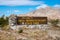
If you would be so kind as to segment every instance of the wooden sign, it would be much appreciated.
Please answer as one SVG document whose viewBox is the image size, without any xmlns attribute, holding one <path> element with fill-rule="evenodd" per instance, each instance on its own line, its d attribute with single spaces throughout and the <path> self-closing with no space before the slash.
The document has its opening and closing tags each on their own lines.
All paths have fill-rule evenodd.
<svg viewBox="0 0 60 40">
<path fill-rule="evenodd" d="M 32 25 L 43 24 L 47 24 L 47 17 L 17 17 L 17 25 Z"/>
</svg>

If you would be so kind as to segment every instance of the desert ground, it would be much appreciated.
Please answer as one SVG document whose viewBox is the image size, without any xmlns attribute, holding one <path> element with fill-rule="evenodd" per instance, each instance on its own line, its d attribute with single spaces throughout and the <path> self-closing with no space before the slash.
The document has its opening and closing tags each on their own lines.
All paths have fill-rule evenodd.
<svg viewBox="0 0 60 40">
<path fill-rule="evenodd" d="M 0 30 L 0 40 L 60 40 L 60 27 L 51 27 L 45 30 L 40 29 L 36 28 L 32 28 L 24 27 L 21 29 L 23 30 L 20 34 L 18 31 L 10 30 Z"/>
</svg>

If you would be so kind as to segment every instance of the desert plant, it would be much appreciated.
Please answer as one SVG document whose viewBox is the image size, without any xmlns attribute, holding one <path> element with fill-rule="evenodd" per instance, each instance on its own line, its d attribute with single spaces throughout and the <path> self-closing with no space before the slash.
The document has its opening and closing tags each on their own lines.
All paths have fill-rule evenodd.
<svg viewBox="0 0 60 40">
<path fill-rule="evenodd" d="M 59 23 L 59 19 L 54 19 L 56 20 L 52 20 L 48 21 L 50 22 L 52 26 L 58 27 L 57 23 L 58 24 Z"/>
<path fill-rule="evenodd" d="M 8 18 L 7 16 L 5 20 L 4 18 L 4 14 L 1 18 L 0 16 L 0 27 L 3 27 L 8 25 Z"/>
<path fill-rule="evenodd" d="M 0 17 L 0 28 L 2 29 L 7 28 L 8 24 L 8 17 L 4 18 L 5 16 L 4 15 Z"/>
<path fill-rule="evenodd" d="M 21 28 L 18 32 L 18 33 L 22 33 L 23 31 Z"/>
</svg>

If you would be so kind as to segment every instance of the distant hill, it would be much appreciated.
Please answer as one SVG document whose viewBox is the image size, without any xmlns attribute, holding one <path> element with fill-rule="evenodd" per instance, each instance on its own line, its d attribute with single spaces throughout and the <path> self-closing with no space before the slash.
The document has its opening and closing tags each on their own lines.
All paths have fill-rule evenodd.
<svg viewBox="0 0 60 40">
<path fill-rule="evenodd" d="M 51 7 L 48 6 L 48 7 L 36 9 L 35 11 L 30 12 L 26 14 L 17 15 L 20 16 L 37 16 L 41 17 L 44 16 L 49 18 L 47 19 L 60 19 L 60 8 L 54 7 L 55 8 Z"/>
</svg>

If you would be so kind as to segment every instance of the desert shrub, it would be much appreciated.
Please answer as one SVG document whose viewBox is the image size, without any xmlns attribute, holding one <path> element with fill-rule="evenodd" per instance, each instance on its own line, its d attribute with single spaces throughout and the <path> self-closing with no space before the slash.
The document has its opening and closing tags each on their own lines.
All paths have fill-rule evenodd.
<svg viewBox="0 0 60 40">
<path fill-rule="evenodd" d="M 4 30 L 9 30 L 11 28 L 8 26 L 9 25 L 5 26 L 1 29 Z"/>
<path fill-rule="evenodd" d="M 57 23 L 58 25 L 59 23 L 59 19 L 54 19 L 56 20 L 52 20 L 48 21 L 50 22 L 52 26 L 58 27 Z"/>
<path fill-rule="evenodd" d="M 23 31 L 21 28 L 18 32 L 18 33 L 22 33 Z"/>
<path fill-rule="evenodd" d="M 8 25 L 8 18 L 7 16 L 5 20 L 4 16 L 4 14 L 1 18 L 0 16 L 0 27 L 3 27 Z"/>
<path fill-rule="evenodd" d="M 0 17 L 0 29 L 4 30 L 8 30 L 9 29 L 8 22 L 8 17 L 5 17 L 4 15 Z"/>
</svg>

